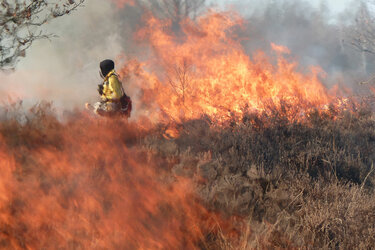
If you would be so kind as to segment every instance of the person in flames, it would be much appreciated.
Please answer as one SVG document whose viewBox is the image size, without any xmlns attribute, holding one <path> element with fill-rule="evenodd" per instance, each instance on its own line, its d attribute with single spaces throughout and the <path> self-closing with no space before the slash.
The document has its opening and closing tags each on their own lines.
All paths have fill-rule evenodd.
<svg viewBox="0 0 375 250">
<path fill-rule="evenodd" d="M 93 105 L 86 103 L 86 108 L 101 116 L 112 117 L 124 117 L 129 118 L 131 114 L 132 108 L 132 102 L 129 96 L 127 96 L 118 75 L 115 70 L 115 65 L 113 61 L 109 59 L 100 62 L 100 75 L 104 82 L 98 85 L 98 91 L 100 95 L 101 101 L 96 103 Z"/>
</svg>

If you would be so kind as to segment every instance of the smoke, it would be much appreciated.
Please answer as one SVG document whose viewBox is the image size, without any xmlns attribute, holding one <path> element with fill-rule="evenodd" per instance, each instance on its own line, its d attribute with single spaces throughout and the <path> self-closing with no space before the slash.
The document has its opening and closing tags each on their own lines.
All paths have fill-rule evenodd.
<svg viewBox="0 0 375 250">
<path fill-rule="evenodd" d="M 116 60 L 118 68 L 122 67 L 124 62 L 128 59 L 135 58 L 141 60 L 148 56 L 146 52 L 136 46 L 133 38 L 134 32 L 142 27 L 142 17 L 146 10 L 138 6 L 135 1 L 121 1 L 121 7 L 114 1 L 91 0 L 86 2 L 84 7 L 73 13 L 60 19 L 55 20 L 45 27 L 45 32 L 55 33 L 58 37 L 48 40 L 37 41 L 27 53 L 26 58 L 22 59 L 14 72 L 8 73 L 0 73 L 0 93 L 15 98 L 20 98 L 26 103 L 32 104 L 40 100 L 54 101 L 55 106 L 64 109 L 82 108 L 85 102 L 94 102 L 97 98 L 96 86 L 101 80 L 98 73 L 98 65 L 101 60 L 111 58 Z M 246 52 L 251 56 L 256 50 L 271 51 L 271 43 L 288 47 L 291 52 L 291 57 L 300 63 L 300 71 L 308 70 L 310 66 L 320 66 L 328 75 L 323 81 L 328 87 L 341 83 L 351 86 L 371 75 L 373 67 L 373 56 L 368 55 L 364 56 L 352 48 L 347 40 L 346 32 L 354 23 L 356 5 L 348 5 L 347 10 L 336 15 L 334 20 L 328 6 L 323 3 L 317 9 L 308 2 L 295 0 L 273 1 L 258 5 L 257 1 L 232 1 L 230 8 L 241 13 L 245 17 L 246 23 L 239 33 L 243 40 L 242 44 Z M 125 81 L 124 86 L 130 95 L 136 95 L 137 91 Z"/>
<path fill-rule="evenodd" d="M 289 48 L 291 52 L 291 58 L 299 63 L 299 70 L 303 72 L 308 70 L 312 66 L 320 66 L 327 74 L 321 81 L 329 88 L 337 84 L 349 87 L 358 94 L 368 91 L 367 86 L 358 86 L 359 82 L 370 78 L 374 69 L 374 55 L 361 53 L 352 46 L 350 36 L 355 26 L 355 21 L 361 2 L 351 0 L 341 1 L 317 1 L 284 0 L 280 1 L 265 1 L 250 0 L 248 1 L 232 1 L 225 7 L 240 12 L 245 18 L 247 22 L 239 34 L 245 39 L 242 43 L 249 56 L 259 49 L 269 53 L 272 49 L 270 44 L 275 43 Z"/>
<path fill-rule="evenodd" d="M 348 8 L 335 16 L 333 14 L 326 4 L 322 3 L 318 8 L 315 8 L 307 2 L 301 1 L 292 1 L 280 1 L 271 3 L 266 6 L 261 14 L 257 13 L 250 14 L 248 20 L 248 24 L 243 34 L 249 34 L 250 39 L 243 43 L 248 53 L 260 49 L 267 52 L 270 48 L 269 43 L 271 42 L 288 47 L 292 53 L 292 55 L 301 66 L 300 70 L 304 70 L 313 65 L 318 65 L 327 73 L 327 77 L 322 81 L 329 87 L 339 83 L 354 87 L 359 80 L 367 77 L 372 72 L 375 65 L 373 65 L 374 57 L 370 55 L 364 56 L 353 48 L 348 37 L 350 30 L 354 24 L 355 16 L 358 5 L 354 3 Z"/>
<path fill-rule="evenodd" d="M 118 56 L 126 45 L 122 39 L 121 43 L 118 34 L 119 25 L 114 14 L 116 9 L 109 1 L 91 0 L 85 2 L 84 6 L 71 14 L 55 20 L 43 27 L 45 33 L 55 34 L 57 36 L 49 40 L 38 40 L 27 52 L 26 58 L 20 60 L 15 71 L 0 74 L 1 87 L 0 92 L 8 94 L 14 99 L 22 99 L 26 105 L 42 100 L 52 101 L 58 107 L 69 109 L 80 107 L 89 100 L 95 100 L 97 94 L 95 86 L 101 82 L 98 65 L 101 60 Z"/>
</svg>

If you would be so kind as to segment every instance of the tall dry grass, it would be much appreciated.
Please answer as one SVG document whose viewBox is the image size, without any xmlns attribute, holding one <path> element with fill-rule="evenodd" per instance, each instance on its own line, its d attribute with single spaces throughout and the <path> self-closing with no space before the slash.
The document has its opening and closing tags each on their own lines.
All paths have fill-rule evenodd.
<svg viewBox="0 0 375 250">
<path fill-rule="evenodd" d="M 117 129 L 118 135 L 115 145 L 139 149 L 144 152 L 144 156 L 162 168 L 170 177 L 164 176 L 165 180 L 183 177 L 192 181 L 203 205 L 211 212 L 218 214 L 216 226 L 202 230 L 204 233 L 194 247 L 202 249 L 297 249 L 369 249 L 375 245 L 375 204 L 373 163 L 375 159 L 375 126 L 374 113 L 364 106 L 357 108 L 355 112 L 329 110 L 323 113 L 313 111 L 305 115 L 308 119 L 292 122 L 287 118 L 288 110 L 270 112 L 266 114 L 247 114 L 241 122 L 230 122 L 226 125 L 218 125 L 207 117 L 175 125 L 181 131 L 177 138 L 167 138 L 164 133 L 166 127 L 161 125 L 148 130 L 142 129 L 135 123 L 107 122 L 95 121 L 105 128 Z M 7 113 L 3 113 L 0 124 L 0 138 L 19 163 L 20 168 L 12 172 L 21 180 L 39 172 L 35 170 L 35 160 L 29 152 L 41 148 L 59 148 L 67 129 L 78 121 L 86 121 L 87 117 L 78 113 L 71 113 L 63 123 L 57 119 L 50 104 L 42 104 L 25 113 L 20 107 L 8 107 Z"/>
<path fill-rule="evenodd" d="M 357 106 L 355 111 L 339 111 L 332 109 L 325 112 L 313 111 L 306 115 L 307 120 L 296 122 L 288 121 L 288 111 L 284 112 L 275 111 L 267 114 L 249 114 L 239 123 L 230 123 L 226 126 L 218 126 L 205 117 L 200 120 L 188 121 L 181 125 L 181 135 L 173 141 L 156 139 L 148 143 L 155 146 L 160 154 L 169 155 L 179 155 L 179 160 L 173 168 L 174 173 L 195 178 L 200 188 L 200 193 L 208 207 L 215 211 L 220 211 L 228 216 L 237 215 L 244 220 L 237 225 L 237 237 L 231 238 L 224 234 L 214 238 L 212 249 L 216 249 L 219 243 L 220 249 L 271 249 L 275 248 L 342 249 L 367 249 L 374 246 L 375 204 L 373 163 L 375 159 L 375 126 L 374 115 L 368 106 Z"/>
</svg>

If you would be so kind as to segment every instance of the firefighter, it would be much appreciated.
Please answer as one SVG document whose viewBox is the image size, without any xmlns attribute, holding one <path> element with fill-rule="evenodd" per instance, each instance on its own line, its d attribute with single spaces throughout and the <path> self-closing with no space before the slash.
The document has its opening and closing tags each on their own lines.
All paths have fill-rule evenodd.
<svg viewBox="0 0 375 250">
<path fill-rule="evenodd" d="M 119 79 L 119 77 L 115 71 L 115 63 L 111 60 L 107 59 L 100 63 L 100 74 L 103 79 L 103 83 L 98 86 L 98 91 L 101 97 L 101 102 L 96 103 L 94 106 L 94 112 L 100 115 L 107 116 L 113 116 L 117 114 L 121 114 L 127 116 L 125 117 L 130 117 L 131 108 L 131 101 L 129 97 L 125 93 L 121 82 Z"/>
</svg>

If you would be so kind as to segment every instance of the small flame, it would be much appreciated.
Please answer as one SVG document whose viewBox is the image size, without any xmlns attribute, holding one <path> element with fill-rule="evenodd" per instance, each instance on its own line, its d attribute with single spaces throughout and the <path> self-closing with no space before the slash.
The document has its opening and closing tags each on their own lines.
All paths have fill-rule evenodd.
<svg viewBox="0 0 375 250">
<path fill-rule="evenodd" d="M 123 8 L 127 5 L 132 6 L 136 5 L 135 4 L 134 0 L 110 0 L 115 3 L 118 8 Z"/>
<path fill-rule="evenodd" d="M 281 54 L 290 54 L 290 50 L 287 47 L 275 44 L 276 43 L 271 43 L 271 48 L 275 51 Z"/>
</svg>

